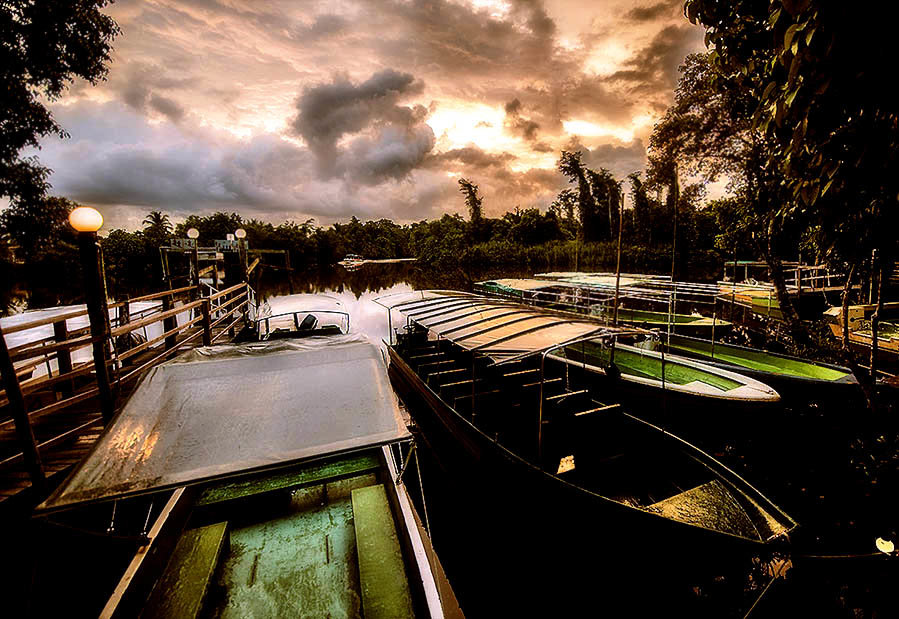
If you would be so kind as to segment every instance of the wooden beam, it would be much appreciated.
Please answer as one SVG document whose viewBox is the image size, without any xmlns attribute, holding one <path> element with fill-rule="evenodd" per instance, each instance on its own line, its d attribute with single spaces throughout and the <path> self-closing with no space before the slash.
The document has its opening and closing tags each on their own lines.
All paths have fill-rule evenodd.
<svg viewBox="0 0 899 619">
<path fill-rule="evenodd" d="M 34 434 L 27 413 L 24 400 L 12 361 L 9 356 L 2 328 L 0 328 L 0 370 L 5 386 L 11 414 L 15 422 L 16 429 L 26 466 L 32 481 L 36 489 L 42 490 L 46 480 Z"/>
</svg>

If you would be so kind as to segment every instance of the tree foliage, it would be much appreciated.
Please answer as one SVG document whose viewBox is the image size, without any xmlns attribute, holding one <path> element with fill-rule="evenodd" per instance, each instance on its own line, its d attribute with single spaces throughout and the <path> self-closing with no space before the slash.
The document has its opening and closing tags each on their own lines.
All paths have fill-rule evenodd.
<svg viewBox="0 0 899 619">
<path fill-rule="evenodd" d="M 114 20 L 101 12 L 109 0 L 8 0 L 0 4 L 0 80 L 3 84 L 4 94 L 0 99 L 0 197 L 8 197 L 12 203 L 23 201 L 37 205 L 48 189 L 47 179 L 49 172 L 35 157 L 21 157 L 21 151 L 27 147 L 39 147 L 39 138 L 54 135 L 64 139 L 67 135 L 54 119 L 46 103 L 57 99 L 77 77 L 94 84 L 105 77 L 110 59 L 111 43 L 120 30 Z"/>
</svg>

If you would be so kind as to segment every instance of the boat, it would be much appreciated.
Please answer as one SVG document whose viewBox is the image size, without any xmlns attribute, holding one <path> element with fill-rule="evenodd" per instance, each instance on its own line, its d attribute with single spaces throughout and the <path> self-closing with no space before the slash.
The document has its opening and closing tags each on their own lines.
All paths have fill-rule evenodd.
<svg viewBox="0 0 899 619">
<path fill-rule="evenodd" d="M 619 307 L 617 317 L 619 322 L 647 329 L 655 329 L 666 331 L 677 333 L 699 335 L 710 335 L 715 334 L 722 335 L 730 331 L 733 323 L 717 318 L 704 317 L 700 315 L 672 313 L 624 308 Z M 590 307 L 590 313 L 611 320 L 615 309 L 604 305 L 598 304 Z"/>
<path fill-rule="evenodd" d="M 876 309 L 876 305 L 852 305 L 848 307 L 849 345 L 859 351 L 870 354 L 873 341 L 870 318 Z M 883 303 L 887 318 L 879 320 L 877 337 L 878 349 L 878 358 L 890 362 L 896 362 L 899 358 L 899 321 L 894 318 L 896 310 L 899 310 L 899 302 Z M 842 307 L 837 306 L 830 308 L 824 312 L 824 318 L 835 338 L 842 338 L 843 329 Z"/>
<path fill-rule="evenodd" d="M 592 320 L 481 296 L 442 291 L 421 291 L 393 295 L 376 300 L 388 310 L 393 335 L 388 346 L 391 378 L 424 439 L 465 491 L 454 500 L 467 535 L 479 535 L 492 549 L 490 556 L 478 556 L 479 573 L 489 573 L 489 597 L 508 605 L 513 589 L 530 608 L 577 606 L 610 582 L 640 589 L 657 581 L 648 575 L 658 570 L 669 578 L 686 569 L 714 570 L 724 562 L 783 547 L 796 523 L 756 489 L 710 455 L 674 435 L 623 410 L 619 403 L 606 400 L 597 385 L 574 380 L 572 366 L 552 353 L 583 340 L 606 340 L 641 333 L 635 329 L 610 327 Z M 645 595 L 630 601 L 632 613 L 653 601 Z M 544 597 L 523 594 L 532 587 Z M 615 602 L 603 596 L 603 605 Z"/>
<path fill-rule="evenodd" d="M 272 616 L 443 617 L 453 598 L 402 479 L 403 449 L 408 453 L 411 435 L 390 385 L 380 348 L 360 334 L 336 330 L 309 317 L 323 310 L 291 309 L 258 318 L 256 341 L 193 349 L 151 370 L 88 455 L 36 511 L 36 525 L 54 533 L 63 530 L 89 543 L 93 559 L 111 573 L 106 581 L 92 574 L 90 586 L 72 587 L 79 592 L 100 587 L 104 594 L 96 606 L 78 611 L 103 617 Z M 289 339 L 274 323 L 298 326 Z M 99 549 L 117 544 L 116 552 L 104 556 Z"/>
<path fill-rule="evenodd" d="M 789 393 L 805 400 L 843 395 L 851 397 L 860 395 L 860 387 L 852 371 L 848 368 L 838 365 L 812 361 L 784 354 L 732 344 L 674 334 L 664 335 L 646 343 L 654 349 L 664 348 L 667 352 L 700 360 L 703 364 L 732 371 L 761 381 L 775 389 L 783 398 Z"/>
<path fill-rule="evenodd" d="M 344 258 L 337 263 L 348 269 L 353 269 L 357 268 L 365 263 L 365 259 L 361 255 L 349 253 Z"/>
<path fill-rule="evenodd" d="M 747 406 L 770 405 L 780 401 L 780 394 L 767 384 L 731 370 L 673 354 L 665 354 L 653 348 L 655 337 L 651 335 L 635 345 L 617 342 L 610 346 L 597 342 L 587 341 L 565 347 L 553 353 L 562 360 L 579 365 L 593 373 L 610 377 L 612 381 L 610 388 L 623 397 L 660 402 L 662 398 L 679 399 L 681 404 L 692 407 L 704 404 L 713 406 L 717 411 L 722 404 Z"/>
<path fill-rule="evenodd" d="M 476 289 L 496 296 L 540 304 L 550 308 L 589 314 L 611 322 L 614 316 L 614 294 L 615 276 L 606 274 L 580 274 L 579 278 L 571 274 L 545 274 L 556 279 L 527 278 L 487 280 L 476 284 Z M 715 317 L 705 317 L 698 314 L 686 314 L 667 311 L 653 311 L 619 306 L 617 316 L 618 322 L 647 329 L 656 329 L 694 335 L 722 335 L 730 331 L 732 324 L 728 321 Z M 659 296 L 663 293 L 648 287 L 659 285 L 671 287 L 670 281 L 664 280 L 642 279 L 635 276 L 622 276 L 623 299 L 629 298 L 636 303 L 668 303 L 670 298 Z"/>
</svg>

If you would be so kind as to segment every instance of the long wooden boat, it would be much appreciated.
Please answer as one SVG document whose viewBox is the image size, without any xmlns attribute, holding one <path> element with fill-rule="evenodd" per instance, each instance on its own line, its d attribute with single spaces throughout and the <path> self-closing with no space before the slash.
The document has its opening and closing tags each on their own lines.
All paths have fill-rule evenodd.
<svg viewBox="0 0 899 619">
<path fill-rule="evenodd" d="M 783 545 L 796 523 L 751 485 L 702 450 L 623 411 L 618 404 L 604 401 L 597 389 L 573 384 L 567 365 L 549 353 L 584 338 L 609 338 L 636 330 L 612 329 L 596 322 L 478 296 L 457 296 L 445 291 L 424 291 L 380 300 L 391 312 L 392 325 L 403 319 L 389 348 L 391 378 L 426 440 L 466 489 L 459 511 L 477 510 L 476 530 L 495 523 L 486 536 L 495 547 L 504 539 L 502 567 L 490 562 L 491 586 L 538 587 L 550 601 L 561 604 L 594 591 L 598 580 L 622 577 L 635 556 L 648 558 L 640 564 L 647 575 L 657 568 L 672 570 L 700 566 L 704 569 Z M 591 571 L 589 577 L 571 568 L 598 562 L 616 567 Z M 535 561 L 547 569 L 527 570 Z M 504 591 L 496 591 L 497 598 L 508 601 Z M 528 603 L 539 604 L 532 595 L 525 597 Z"/>
<path fill-rule="evenodd" d="M 399 617 L 445 617 L 459 611 L 400 476 L 401 448 L 409 450 L 410 434 L 389 383 L 380 349 L 361 335 L 336 332 L 296 310 L 262 318 L 258 336 L 277 340 L 196 349 L 150 371 L 90 454 L 38 509 L 37 525 L 56 531 L 63 525 L 75 538 L 120 539 L 118 552 L 102 563 L 118 576 L 89 586 L 106 590 L 107 601 L 99 608 L 78 608 L 78 613 L 104 617 L 286 616 Z M 276 324 L 297 324 L 299 339 L 284 339 Z"/>
<path fill-rule="evenodd" d="M 858 382 L 850 369 L 837 365 L 811 361 L 788 355 L 752 348 L 703 339 L 672 334 L 662 336 L 657 340 L 650 340 L 645 343 L 656 349 L 663 348 L 672 353 L 700 360 L 704 364 L 736 372 L 757 379 L 774 388 L 783 396 L 787 394 L 800 395 L 805 399 L 827 397 L 842 394 L 850 397 L 860 394 Z"/>
</svg>

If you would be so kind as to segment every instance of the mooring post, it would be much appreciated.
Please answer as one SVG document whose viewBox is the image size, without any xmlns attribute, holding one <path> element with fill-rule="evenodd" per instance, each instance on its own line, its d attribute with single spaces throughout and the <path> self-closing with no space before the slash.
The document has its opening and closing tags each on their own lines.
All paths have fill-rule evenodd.
<svg viewBox="0 0 899 619">
<path fill-rule="evenodd" d="M 202 320 L 201 322 L 203 330 L 203 346 L 211 346 L 211 306 L 210 299 L 207 297 L 201 299 L 201 306 Z"/>
<path fill-rule="evenodd" d="M 1 327 L 0 330 L 0 372 L 2 376 L 10 413 L 14 420 L 16 431 L 23 454 L 26 466 L 34 487 L 38 490 L 42 490 L 45 483 L 45 477 L 37 445 L 26 409 L 24 400 L 19 382 L 15 372 L 15 368 L 9 353 Z"/>
</svg>

